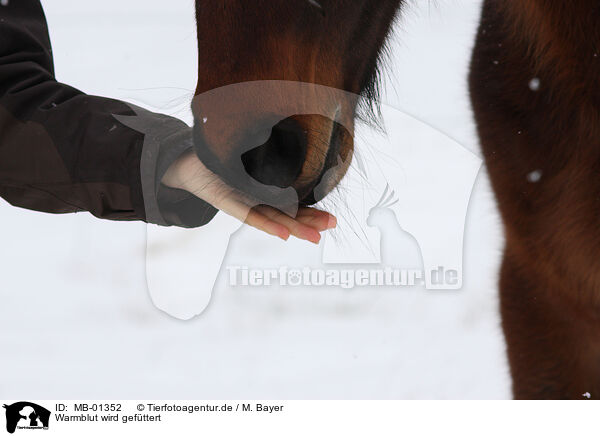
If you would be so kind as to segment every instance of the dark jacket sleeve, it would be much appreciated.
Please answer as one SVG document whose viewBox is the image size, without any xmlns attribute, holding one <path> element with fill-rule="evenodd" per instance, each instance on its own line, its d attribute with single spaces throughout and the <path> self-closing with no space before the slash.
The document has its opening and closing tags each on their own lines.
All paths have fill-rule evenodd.
<svg viewBox="0 0 600 436">
<path fill-rule="evenodd" d="M 141 220 L 157 224 L 193 227 L 205 224 L 215 216 L 217 209 L 186 192 L 167 188 L 159 183 L 170 164 L 182 154 L 192 148 L 191 129 L 179 120 L 163 115 L 152 113 L 120 101 L 87 95 L 69 86 L 56 81 L 46 20 L 39 0 L 14 0 L 0 7 L 0 196 L 13 205 L 39 211 L 54 213 L 88 211 L 97 217 L 118 220 Z"/>
</svg>

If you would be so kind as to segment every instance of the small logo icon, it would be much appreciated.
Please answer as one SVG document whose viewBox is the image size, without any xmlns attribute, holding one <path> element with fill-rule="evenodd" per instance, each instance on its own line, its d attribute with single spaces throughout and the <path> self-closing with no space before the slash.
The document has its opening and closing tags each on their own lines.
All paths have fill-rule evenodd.
<svg viewBox="0 0 600 436">
<path fill-rule="evenodd" d="M 42 429 L 46 430 L 48 429 L 51 412 L 45 408 L 34 403 L 28 402 L 18 402 L 11 405 L 6 405 L 2 406 L 6 409 L 6 428 L 9 433 L 14 433 L 16 429 Z"/>
</svg>

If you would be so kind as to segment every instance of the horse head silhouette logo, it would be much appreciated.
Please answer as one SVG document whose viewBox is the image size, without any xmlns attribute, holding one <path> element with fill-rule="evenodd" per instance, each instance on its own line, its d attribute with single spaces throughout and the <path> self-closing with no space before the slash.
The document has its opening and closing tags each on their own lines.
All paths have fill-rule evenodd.
<svg viewBox="0 0 600 436">
<path fill-rule="evenodd" d="M 43 407 L 31 402 L 18 402 L 11 405 L 6 405 L 2 406 L 6 409 L 6 428 L 8 433 L 14 433 L 17 428 L 34 429 L 48 429 L 51 412 Z"/>
</svg>

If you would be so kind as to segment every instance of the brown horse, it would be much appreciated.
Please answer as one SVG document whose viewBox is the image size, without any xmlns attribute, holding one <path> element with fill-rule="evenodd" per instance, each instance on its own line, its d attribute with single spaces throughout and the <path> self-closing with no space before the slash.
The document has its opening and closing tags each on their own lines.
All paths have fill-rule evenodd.
<svg viewBox="0 0 600 436">
<path fill-rule="evenodd" d="M 600 56 L 600 3 L 594 0 L 486 0 L 473 57 L 470 79 L 472 100 L 487 166 L 505 225 L 506 247 L 501 274 L 501 310 L 516 398 L 581 398 L 586 392 L 600 398 L 600 270 L 595 268 L 600 256 L 600 183 L 595 181 L 600 173 Z M 399 0 L 274 0 L 205 2 L 197 0 L 199 76 L 197 96 L 220 87 L 249 81 L 282 80 L 322 85 L 375 99 L 378 64 L 391 26 L 403 2 Z M 240 151 L 255 122 L 270 115 L 257 110 L 247 119 L 209 120 L 216 126 L 210 134 L 198 100 L 193 105 L 196 121 L 196 150 L 206 165 L 234 185 L 233 161 L 242 157 L 244 170 L 261 183 L 294 188 L 305 205 L 316 202 L 312 191 L 338 155 L 349 162 L 353 147 L 351 123 L 340 123 L 339 119 L 357 116 L 357 99 L 342 99 L 324 115 L 295 114 L 276 124 L 264 144 L 249 151 Z M 268 95 L 239 96 L 239 105 L 250 99 L 278 99 L 267 106 L 285 108 L 305 95 L 273 92 Z"/>
<path fill-rule="evenodd" d="M 501 313 L 516 398 L 565 398 L 600 397 L 600 223 L 600 3 L 595 0 L 486 0 L 472 60 L 470 88 L 483 151 L 504 224 L 506 243 L 500 279 Z"/>
</svg>

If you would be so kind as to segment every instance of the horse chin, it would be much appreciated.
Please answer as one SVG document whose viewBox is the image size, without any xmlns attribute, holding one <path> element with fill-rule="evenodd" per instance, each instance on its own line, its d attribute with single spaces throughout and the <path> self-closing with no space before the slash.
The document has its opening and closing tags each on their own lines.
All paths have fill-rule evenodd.
<svg viewBox="0 0 600 436">
<path fill-rule="evenodd" d="M 352 134 L 345 127 L 335 122 L 332 133 L 328 150 L 321 173 L 313 180 L 315 180 L 308 192 L 303 195 L 300 203 L 305 206 L 311 206 L 321 201 L 337 187 L 347 172 L 352 160 L 354 148 L 354 142 Z"/>
</svg>

